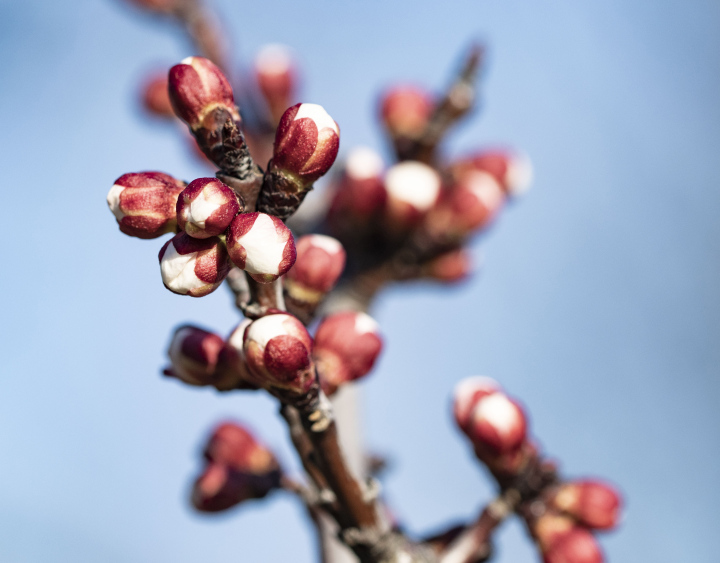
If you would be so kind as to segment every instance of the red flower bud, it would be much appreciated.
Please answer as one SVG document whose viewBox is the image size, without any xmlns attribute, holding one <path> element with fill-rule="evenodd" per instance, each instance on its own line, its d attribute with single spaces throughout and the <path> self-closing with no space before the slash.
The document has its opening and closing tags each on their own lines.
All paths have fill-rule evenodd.
<svg viewBox="0 0 720 563">
<path fill-rule="evenodd" d="M 286 110 L 280 121 L 276 134 L 273 159 L 274 168 L 295 180 L 298 191 L 302 191 L 327 172 L 335 161 L 339 146 L 339 127 L 321 105 L 307 103 L 301 103 L 293 106 Z"/>
<path fill-rule="evenodd" d="M 426 90 L 413 86 L 397 86 L 385 92 L 381 100 L 381 116 L 384 124 L 391 135 L 414 138 L 419 136 L 423 132 L 434 109 L 433 97 Z"/>
<path fill-rule="evenodd" d="M 170 367 L 165 370 L 165 375 L 172 376 L 190 385 L 199 386 L 211 385 L 215 382 L 218 359 L 224 343 L 219 335 L 191 325 L 184 325 L 177 328 L 171 340 L 167 353 L 171 363 Z"/>
<path fill-rule="evenodd" d="M 531 525 L 531 530 L 533 535 L 536 539 L 542 552 L 545 553 L 550 549 L 562 538 L 577 528 L 576 522 L 570 517 L 549 510 L 544 513 L 535 520 Z"/>
<path fill-rule="evenodd" d="M 351 150 L 345 162 L 345 167 L 339 181 L 329 213 L 332 219 L 342 223 L 348 215 L 364 220 L 384 207 L 387 197 L 386 191 L 382 180 L 383 162 L 381 157 L 372 149 L 362 147 Z"/>
<path fill-rule="evenodd" d="M 156 238 L 166 233 L 175 231 L 176 225 L 175 205 L 179 194 L 185 187 L 184 183 L 166 174 L 159 172 L 126 173 L 115 181 L 107 196 L 107 204 L 117 220 L 121 231 L 128 235 L 144 239 Z"/>
<path fill-rule="evenodd" d="M 598 529 L 610 529 L 616 526 L 619 519 L 619 514 L 621 506 L 621 498 L 618 492 L 609 485 L 595 480 L 587 480 L 562 484 L 553 498 L 553 506 L 562 511 L 574 517 L 578 522 L 587 527 Z"/>
<path fill-rule="evenodd" d="M 332 394 L 338 386 L 366 375 L 372 368 L 382 349 L 382 340 L 377 323 L 367 314 L 360 312 L 344 312 L 328 316 L 321 323 L 316 332 L 314 344 L 313 356 L 316 360 L 324 388 Z"/>
<path fill-rule="evenodd" d="M 468 431 L 469 436 L 477 448 L 486 449 L 490 452 L 498 454 L 514 450 L 521 446 L 526 437 L 526 418 L 522 408 L 515 402 L 500 392 L 496 392 L 480 398 L 472 411 Z"/>
<path fill-rule="evenodd" d="M 261 283 L 270 283 L 288 271 L 294 264 L 296 257 L 296 251 L 293 237 L 291 231 L 279 218 L 259 212 L 236 215 L 230 225 L 227 238 L 227 247 L 230 258 L 235 265 L 244 270 L 255 280 Z"/>
<path fill-rule="evenodd" d="M 227 79 L 220 69 L 208 59 L 201 57 L 189 57 L 170 69 L 168 81 L 169 96 L 176 114 L 193 129 L 200 127 L 205 117 L 216 107 L 223 107 L 239 122 L 240 117 L 234 102 L 232 89 Z"/>
<path fill-rule="evenodd" d="M 265 315 L 252 322 L 246 330 L 244 338 L 244 352 L 247 364 L 257 383 L 263 387 L 285 389 L 300 394 L 305 393 L 312 385 L 315 379 L 314 369 L 311 358 L 312 339 L 302 323 L 293 316 L 283 313 Z"/>
<path fill-rule="evenodd" d="M 470 171 L 482 171 L 492 175 L 509 195 L 515 197 L 523 194 L 531 185 L 533 173 L 532 164 L 528 157 L 522 153 L 499 149 L 481 152 L 455 163 L 451 168 L 454 176 L 458 179 Z"/>
<path fill-rule="evenodd" d="M 427 165 L 416 161 L 406 161 L 395 165 L 388 170 L 385 177 L 385 185 L 388 199 L 387 208 L 390 218 L 400 226 L 408 226 L 418 222 L 437 201 L 441 188 L 441 179 L 437 172 Z"/>
<path fill-rule="evenodd" d="M 480 399 L 497 392 L 501 390 L 500 385 L 494 380 L 488 377 L 482 376 L 473 376 L 461 380 L 455 387 L 453 395 L 453 413 L 458 427 L 466 433 L 469 431 L 472 412 Z"/>
<path fill-rule="evenodd" d="M 232 189 L 216 178 L 200 178 L 191 182 L 181 193 L 178 199 L 176 208 L 178 225 L 189 235 L 195 238 L 203 239 L 222 234 L 227 228 L 234 217 L 242 210 L 237 196 Z"/>
<path fill-rule="evenodd" d="M 296 245 L 297 257 L 294 265 L 287 273 L 283 279 L 283 284 L 290 297 L 299 301 L 316 304 L 321 300 L 325 293 L 332 289 L 340 276 L 345 265 L 346 254 L 342 244 L 330 236 L 312 234 L 301 237 Z"/>
<path fill-rule="evenodd" d="M 263 47 L 256 57 L 254 65 L 257 83 L 275 122 L 279 121 L 285 109 L 292 104 L 296 83 L 296 75 L 294 62 L 288 48 L 278 44 L 271 44 Z"/>
<path fill-rule="evenodd" d="M 193 238 L 184 233 L 180 233 L 165 244 L 160 251 L 159 258 L 163 282 L 166 288 L 175 293 L 195 297 L 200 297 L 208 294 L 215 290 L 226 277 L 230 267 L 225 247 L 219 238 L 215 237 L 204 239 Z"/>
<path fill-rule="evenodd" d="M 598 542 L 588 530 L 581 528 L 575 528 L 557 540 L 548 550 L 544 552 L 544 563 L 603 563 L 604 558 Z"/>
<path fill-rule="evenodd" d="M 457 249 L 443 254 L 432 260 L 425 265 L 423 269 L 426 276 L 430 278 L 441 282 L 452 283 L 461 281 L 469 276 L 472 271 L 472 262 L 470 253 L 463 249 Z"/>
<path fill-rule="evenodd" d="M 142 94 L 143 106 L 149 113 L 161 118 L 174 118 L 175 116 L 170 100 L 168 92 L 168 78 L 165 72 L 161 74 L 154 74 L 147 78 L 142 88 Z"/>
<path fill-rule="evenodd" d="M 272 452 L 255 439 L 247 428 L 232 422 L 226 422 L 221 424 L 215 429 L 208 442 L 204 451 L 204 455 L 208 461 L 228 466 L 235 470 L 259 474 L 265 473 L 279 469 L 279 465 Z"/>
</svg>

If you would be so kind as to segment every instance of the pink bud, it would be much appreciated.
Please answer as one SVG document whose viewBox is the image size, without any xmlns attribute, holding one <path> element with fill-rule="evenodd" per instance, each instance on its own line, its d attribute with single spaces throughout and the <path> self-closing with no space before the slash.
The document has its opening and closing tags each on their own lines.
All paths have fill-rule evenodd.
<svg viewBox="0 0 720 563">
<path fill-rule="evenodd" d="M 441 179 L 437 172 L 427 165 L 417 161 L 405 161 L 391 167 L 387 172 L 385 178 L 385 186 L 388 198 L 387 209 L 390 218 L 400 226 L 407 226 L 417 223 L 437 201 L 441 188 Z"/>
<path fill-rule="evenodd" d="M 472 410 L 468 430 L 468 434 L 476 447 L 485 448 L 494 453 L 502 453 L 514 450 L 521 446 L 526 437 L 526 417 L 521 407 L 515 402 L 499 391 L 481 398 Z"/>
<path fill-rule="evenodd" d="M 257 83 L 275 122 L 279 121 L 284 111 L 292 102 L 296 84 L 296 75 L 294 62 L 288 48 L 278 44 L 271 44 L 263 47 L 256 57 L 254 65 Z"/>
<path fill-rule="evenodd" d="M 216 334 L 191 325 L 184 325 L 177 328 L 172 338 L 167 352 L 171 363 L 171 367 L 165 370 L 165 374 L 176 378 L 188 384 L 197 386 L 212 385 L 215 380 L 215 374 L 219 356 L 224 344 L 222 338 Z"/>
<path fill-rule="evenodd" d="M 304 393 L 310 388 L 315 380 L 314 368 L 311 359 L 312 339 L 302 323 L 293 316 L 283 313 L 265 315 L 252 322 L 246 330 L 244 340 L 244 352 L 247 364 L 257 383 L 264 387 L 285 389 L 299 394 Z"/>
<path fill-rule="evenodd" d="M 228 253 L 233 263 L 238 267 L 244 270 L 255 280 L 260 283 L 270 283 L 288 271 L 294 264 L 296 257 L 296 251 L 293 237 L 291 231 L 279 218 L 259 212 L 238 214 L 230 224 L 227 240 Z"/>
<path fill-rule="evenodd" d="M 163 282 L 166 288 L 175 293 L 195 297 L 199 297 L 209 294 L 217 288 L 225 278 L 230 268 L 226 250 L 221 240 L 216 237 L 201 239 L 192 238 L 185 233 L 180 233 L 165 244 L 160 251 L 159 258 Z"/>
<path fill-rule="evenodd" d="M 241 210 L 240 204 L 237 196 L 232 189 L 216 178 L 200 178 L 191 182 L 181 193 L 178 199 L 176 208 L 178 225 L 189 235 L 195 238 L 203 239 L 222 234 L 227 228 L 232 220 Z"/>
<path fill-rule="evenodd" d="M 329 213 L 332 219 L 342 222 L 348 216 L 366 219 L 384 207 L 387 196 L 382 180 L 383 162 L 379 154 L 372 149 L 361 147 L 352 150 L 347 158 L 343 172 L 338 183 L 334 198 Z"/>
<path fill-rule="evenodd" d="M 176 114 L 193 129 L 200 127 L 206 116 L 217 107 L 221 107 L 227 110 L 238 122 L 240 117 L 234 102 L 232 89 L 227 79 L 220 69 L 208 59 L 201 57 L 188 57 L 179 64 L 172 67 L 169 72 L 169 96 Z"/>
<path fill-rule="evenodd" d="M 272 452 L 255 439 L 251 432 L 244 426 L 231 422 L 225 422 L 216 427 L 208 442 L 204 452 L 205 457 L 210 461 L 228 466 L 236 470 L 253 473 L 260 474 L 279 469 L 279 465 Z"/>
<path fill-rule="evenodd" d="M 471 171 L 482 171 L 492 175 L 509 195 L 515 197 L 519 196 L 528 190 L 532 182 L 533 170 L 531 161 L 525 154 L 508 150 L 496 149 L 481 152 L 455 163 L 451 168 L 454 175 L 458 178 Z"/>
<path fill-rule="evenodd" d="M 553 505 L 558 509 L 571 515 L 586 527 L 598 529 L 610 529 L 616 526 L 619 519 L 619 514 L 621 506 L 621 498 L 618 492 L 608 484 L 594 480 L 587 480 L 562 484 L 553 499 Z"/>
<path fill-rule="evenodd" d="M 297 257 L 294 265 L 287 273 L 283 279 L 284 286 L 289 295 L 296 300 L 311 303 L 318 303 L 327 292 L 335 285 L 345 266 L 346 253 L 340 242 L 330 236 L 312 234 L 301 237 L 296 245 Z"/>
<path fill-rule="evenodd" d="M 274 147 L 273 164 L 275 168 L 296 179 L 300 190 L 304 189 L 328 171 L 334 162 L 339 149 L 339 127 L 321 105 L 307 103 L 301 103 L 293 106 L 286 110 L 281 119 L 277 129 Z"/>
<path fill-rule="evenodd" d="M 443 254 L 432 260 L 425 265 L 423 269 L 426 276 L 430 278 L 441 282 L 450 283 L 458 282 L 467 278 L 472 273 L 472 261 L 470 253 L 463 249 L 457 249 Z"/>
<path fill-rule="evenodd" d="M 604 558 L 598 542 L 588 530 L 581 528 L 575 528 L 557 540 L 548 550 L 544 552 L 544 563 L 603 563 Z"/>
<path fill-rule="evenodd" d="M 323 382 L 331 391 L 346 382 L 357 379 L 367 374 L 372 368 L 382 349 L 382 340 L 377 323 L 367 314 L 360 312 L 343 312 L 328 316 L 321 323 L 316 332 L 313 354 L 317 361 Z"/>
<path fill-rule="evenodd" d="M 576 522 L 571 518 L 565 515 L 559 514 L 551 510 L 547 510 L 531 523 L 531 530 L 542 552 L 545 553 L 553 547 L 558 541 L 577 528 Z"/>
<path fill-rule="evenodd" d="M 154 74 L 147 78 L 142 88 L 142 97 L 144 108 L 150 113 L 158 117 L 167 118 L 174 118 L 175 116 L 170 100 L 168 92 L 168 78 L 166 73 Z"/>
<path fill-rule="evenodd" d="M 480 376 L 473 376 L 461 380 L 455 387 L 453 395 L 453 412 L 457 425 L 463 432 L 467 433 L 470 427 L 471 417 L 472 412 L 480 399 L 497 392 L 501 390 L 499 384 L 494 380 L 488 377 Z"/>
<path fill-rule="evenodd" d="M 166 233 L 175 231 L 176 225 L 175 205 L 179 194 L 185 187 L 184 183 L 166 174 L 159 172 L 142 172 L 124 174 L 115 181 L 107 196 L 107 204 L 117 220 L 121 231 L 128 235 L 144 239 L 156 238 Z"/>
<path fill-rule="evenodd" d="M 434 109 L 433 97 L 426 91 L 416 86 L 397 86 L 385 92 L 381 100 L 381 117 L 387 129 L 392 135 L 412 138 L 417 137 L 422 133 Z"/>
</svg>

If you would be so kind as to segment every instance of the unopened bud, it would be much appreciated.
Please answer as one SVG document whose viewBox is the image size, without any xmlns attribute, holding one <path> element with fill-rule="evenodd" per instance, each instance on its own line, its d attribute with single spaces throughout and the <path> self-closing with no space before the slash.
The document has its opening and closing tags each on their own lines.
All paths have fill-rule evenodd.
<svg viewBox="0 0 720 563">
<path fill-rule="evenodd" d="M 467 278 L 472 273 L 472 258 L 468 251 L 461 248 L 447 252 L 430 261 L 423 266 L 423 272 L 426 277 L 442 282 L 449 283 L 459 282 Z"/>
<path fill-rule="evenodd" d="M 458 179 L 469 172 L 474 171 L 482 171 L 492 175 L 509 195 L 513 197 L 520 196 L 528 190 L 532 182 L 533 170 L 531 161 L 524 153 L 498 149 L 480 152 L 470 157 L 463 159 L 451 166 L 452 173 Z"/>
<path fill-rule="evenodd" d="M 340 242 L 329 236 L 313 234 L 301 237 L 296 244 L 297 256 L 294 266 L 289 270 L 283 279 L 283 284 L 289 296 L 297 301 L 317 304 L 329 290 L 333 288 L 341 274 L 345 265 L 346 253 Z"/>
<path fill-rule="evenodd" d="M 453 413 L 457 424 L 460 429 L 467 433 L 470 427 L 471 418 L 472 412 L 480 399 L 501 390 L 500 386 L 496 381 L 491 378 L 483 376 L 475 376 L 465 378 L 456 384 L 453 394 Z"/>
<path fill-rule="evenodd" d="M 559 514 L 551 510 L 544 513 L 532 522 L 531 526 L 531 530 L 540 547 L 543 552 L 547 551 L 561 539 L 577 527 L 576 522 L 571 518 L 565 515 Z"/>
<path fill-rule="evenodd" d="M 252 278 L 260 283 L 270 283 L 288 271 L 294 264 L 296 257 L 296 251 L 293 237 L 291 231 L 279 218 L 263 213 L 256 212 L 237 215 L 230 224 L 227 239 L 227 247 L 230 258 L 236 266 L 246 271 Z"/>
<path fill-rule="evenodd" d="M 279 464 L 271 451 L 259 442 L 255 438 L 247 428 L 233 422 L 226 422 L 219 425 L 214 431 L 205 447 L 204 456 L 210 461 L 228 466 L 236 470 L 258 474 L 262 474 L 279 469 Z"/>
<path fill-rule="evenodd" d="M 203 121 L 208 114 L 218 107 L 225 109 L 232 115 L 234 119 L 239 121 L 240 117 L 234 102 L 232 89 L 227 79 L 220 69 L 208 59 L 201 57 L 188 57 L 179 64 L 172 67 L 169 72 L 169 96 L 176 114 L 194 130 L 201 126 Z"/>
<path fill-rule="evenodd" d="M 543 553 L 543 559 L 544 563 L 603 563 L 604 557 L 599 545 L 592 533 L 585 529 L 581 528 L 575 528 L 557 540 L 548 550 Z"/>
<path fill-rule="evenodd" d="M 166 288 L 175 293 L 195 297 L 199 297 L 209 294 L 217 288 L 225 278 L 230 268 L 226 249 L 221 240 L 216 237 L 204 239 L 197 239 L 189 236 L 185 233 L 180 233 L 165 244 L 160 251 L 159 258 L 163 282 Z"/>
<path fill-rule="evenodd" d="M 387 197 L 386 191 L 382 181 L 383 161 L 379 154 L 370 148 L 360 147 L 352 150 L 346 160 L 343 172 L 340 177 L 329 213 L 331 218 L 341 229 L 348 216 L 365 220 L 384 207 Z"/>
<path fill-rule="evenodd" d="M 235 216 L 242 211 L 237 195 L 232 189 L 216 178 L 200 178 L 191 182 L 181 193 L 177 201 L 177 219 L 179 227 L 192 237 L 203 239 L 222 234 L 227 228 Z"/>
<path fill-rule="evenodd" d="M 168 92 L 168 78 L 166 73 L 154 74 L 146 79 L 142 88 L 142 99 L 144 108 L 150 113 L 158 117 L 167 118 L 174 118 L 175 116 L 170 100 Z"/>
<path fill-rule="evenodd" d="M 295 90 L 296 82 L 295 64 L 289 50 L 286 46 L 278 44 L 271 44 L 263 47 L 256 57 L 254 65 L 257 83 L 270 111 L 274 124 L 279 121 L 285 109 L 291 105 Z"/>
<path fill-rule="evenodd" d="M 277 313 L 264 316 L 252 322 L 245 332 L 244 341 L 244 352 L 247 364 L 257 383 L 266 388 L 285 390 L 298 394 L 306 393 L 315 381 L 314 367 L 311 359 L 312 339 L 303 324 L 293 316 L 283 313 Z"/>
<path fill-rule="evenodd" d="M 382 340 L 377 322 L 366 314 L 361 312 L 344 312 L 328 316 L 321 323 L 316 332 L 313 355 L 316 360 L 322 383 L 327 392 L 331 393 L 344 383 L 360 378 L 370 372 L 382 349 Z"/>
<path fill-rule="evenodd" d="M 381 116 L 384 124 L 392 136 L 399 137 L 417 138 L 422 134 L 433 111 L 434 105 L 432 96 L 426 91 L 420 88 L 412 86 L 398 86 L 387 91 L 383 96 L 381 102 Z"/>
<path fill-rule="evenodd" d="M 184 183 L 166 174 L 159 172 L 141 172 L 124 174 L 115 181 L 107 196 L 107 202 L 110 209 L 115 216 L 121 231 L 128 235 L 144 239 L 156 238 L 166 233 L 175 231 L 176 225 L 175 205 L 179 194 L 185 187 Z"/>
<path fill-rule="evenodd" d="M 618 492 L 609 485 L 605 483 L 593 480 L 581 481 L 566 483 L 559 488 L 552 501 L 554 507 L 574 517 L 578 522 L 587 527 L 598 529 L 610 529 L 616 526 L 619 519 L 619 514 L 621 506 L 621 498 Z"/>
<path fill-rule="evenodd" d="M 177 328 L 171 340 L 167 353 L 171 363 L 170 367 L 165 370 L 165 375 L 174 377 L 188 384 L 196 386 L 214 385 L 216 377 L 216 369 L 220 353 L 224 345 L 222 338 L 218 335 L 195 326 L 189 325 L 184 325 Z"/>
<path fill-rule="evenodd" d="M 527 422 L 522 407 L 499 391 L 494 393 L 480 398 L 472 411 L 469 424 L 468 433 L 472 441 L 477 448 L 486 449 L 490 452 L 499 454 L 515 450 L 521 446 L 526 437 Z"/>
<path fill-rule="evenodd" d="M 385 187 L 387 191 L 387 210 L 390 217 L 400 226 L 407 226 L 417 223 L 437 201 L 441 188 L 441 180 L 439 174 L 428 165 L 415 161 L 406 161 L 395 165 L 388 170 L 385 177 Z"/>
</svg>

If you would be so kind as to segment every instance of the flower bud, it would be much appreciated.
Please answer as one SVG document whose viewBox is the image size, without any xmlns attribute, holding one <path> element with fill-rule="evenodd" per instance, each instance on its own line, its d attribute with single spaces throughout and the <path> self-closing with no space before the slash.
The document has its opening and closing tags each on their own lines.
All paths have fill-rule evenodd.
<svg viewBox="0 0 720 563">
<path fill-rule="evenodd" d="M 360 147 L 352 150 L 349 154 L 342 174 L 339 180 L 329 214 L 332 220 L 341 228 L 346 221 L 347 217 L 352 217 L 364 221 L 384 207 L 387 197 L 386 191 L 382 181 L 383 161 L 379 154 L 373 150 L 365 147 Z"/>
<path fill-rule="evenodd" d="M 242 210 L 237 196 L 232 189 L 216 178 L 200 178 L 191 182 L 181 193 L 178 199 L 176 208 L 178 225 L 189 235 L 195 238 L 203 239 L 222 234 L 227 228 L 235 216 Z"/>
<path fill-rule="evenodd" d="M 324 389 L 331 394 L 342 384 L 362 377 L 371 370 L 382 349 L 382 340 L 377 323 L 367 314 L 360 312 L 343 312 L 328 316 L 321 323 L 316 332 L 313 352 Z"/>
<path fill-rule="evenodd" d="M 402 226 L 408 226 L 418 222 L 437 201 L 441 188 L 441 179 L 437 172 L 427 165 L 417 161 L 405 161 L 391 167 L 387 172 L 385 178 L 385 186 L 388 198 L 387 209 L 390 218 Z"/>
<path fill-rule="evenodd" d="M 273 453 L 254 438 L 247 428 L 232 422 L 224 422 L 216 428 L 210 438 L 204 450 L 204 456 L 209 461 L 228 466 L 235 470 L 259 474 L 265 473 L 279 469 L 279 465 Z"/>
<path fill-rule="evenodd" d="M 276 134 L 272 163 L 274 168 L 286 177 L 291 178 L 297 191 L 303 191 L 330 169 L 337 155 L 339 146 L 339 127 L 321 105 L 308 103 L 301 103 L 293 106 L 286 110 L 281 119 Z"/>
<path fill-rule="evenodd" d="M 185 233 L 180 233 L 165 244 L 160 251 L 159 258 L 163 282 L 166 288 L 175 293 L 195 297 L 199 297 L 209 294 L 217 288 L 225 278 L 230 268 L 225 247 L 220 239 L 216 237 L 201 239 L 192 238 Z"/>
<path fill-rule="evenodd" d="M 451 168 L 453 175 L 458 179 L 470 171 L 481 171 L 491 174 L 508 194 L 513 197 L 520 196 L 528 190 L 532 182 L 533 172 L 532 164 L 529 158 L 523 153 L 497 149 L 481 152 L 455 163 Z"/>
<path fill-rule="evenodd" d="M 331 288 L 332 289 L 343 271 L 345 264 L 346 254 L 342 245 L 334 238 L 323 235 L 312 234 L 301 237 L 296 245 L 297 257 L 294 265 L 287 273 L 283 279 L 284 287 L 290 297 L 298 301 L 317 304 Z"/>
<path fill-rule="evenodd" d="M 143 105 L 146 111 L 155 116 L 165 118 L 174 118 L 175 116 L 170 100 L 168 92 L 168 78 L 166 73 L 154 74 L 147 78 L 142 88 L 142 97 Z"/>
<path fill-rule="evenodd" d="M 526 437 L 526 418 L 522 408 L 516 403 L 500 392 L 496 392 L 479 399 L 472 411 L 468 429 L 468 434 L 476 447 L 492 453 L 500 454 L 514 450 L 521 446 Z"/>
<path fill-rule="evenodd" d="M 577 528 L 575 521 L 571 518 L 565 515 L 559 514 L 551 510 L 545 512 L 531 523 L 531 530 L 533 535 L 537 540 L 539 546 L 542 551 L 546 552 L 562 538 Z"/>
<path fill-rule="evenodd" d="M 235 265 L 244 270 L 255 280 L 260 283 L 270 283 L 288 271 L 294 264 L 296 257 L 296 251 L 293 237 L 291 231 L 279 218 L 259 212 L 236 215 L 230 225 L 227 238 L 227 247 L 230 258 Z"/>
<path fill-rule="evenodd" d="M 472 273 L 472 260 L 469 252 L 461 248 L 447 252 L 433 259 L 423 266 L 423 272 L 426 277 L 442 282 L 449 283 L 459 282 L 467 278 Z"/>
<path fill-rule="evenodd" d="M 176 114 L 194 130 L 200 127 L 206 116 L 217 107 L 225 108 L 238 122 L 240 117 L 234 102 L 232 89 L 227 79 L 220 69 L 208 59 L 201 57 L 188 57 L 179 64 L 172 67 L 169 72 L 168 84 L 169 96 Z"/>
<path fill-rule="evenodd" d="M 247 364 L 257 383 L 264 388 L 286 390 L 298 394 L 306 393 L 315 381 L 314 367 L 311 359 L 312 339 L 301 322 L 289 314 L 278 313 L 264 316 L 252 322 L 246 330 L 244 337 L 244 352 Z"/>
<path fill-rule="evenodd" d="M 482 376 L 474 376 L 465 378 L 456 384 L 453 394 L 453 412 L 457 426 L 467 434 L 470 426 L 472 412 L 480 399 L 497 392 L 501 390 L 500 385 L 494 380 L 488 377 Z"/>
<path fill-rule="evenodd" d="M 552 502 L 554 507 L 572 516 L 580 523 L 588 528 L 603 529 L 610 529 L 616 526 L 619 519 L 619 513 L 621 506 L 621 498 L 618 492 L 609 485 L 595 480 L 586 480 L 562 484 L 554 496 Z"/>
<path fill-rule="evenodd" d="M 110 209 L 115 216 L 121 231 L 127 235 L 145 239 L 156 238 L 166 233 L 175 231 L 176 225 L 175 205 L 179 194 L 185 187 L 184 183 L 166 174 L 159 172 L 126 173 L 115 181 L 107 196 L 107 202 Z"/>
<path fill-rule="evenodd" d="M 397 86 L 385 92 L 381 100 L 381 115 L 383 123 L 392 136 L 399 137 L 417 138 L 422 134 L 433 111 L 434 107 L 433 98 L 426 90 L 413 86 Z"/>
<path fill-rule="evenodd" d="M 557 540 L 548 550 L 543 552 L 543 559 L 544 563 L 603 563 L 604 557 L 597 541 L 594 537 L 588 530 L 581 528 L 575 528 Z"/>
<path fill-rule="evenodd" d="M 285 109 L 291 105 L 296 85 L 296 75 L 294 62 L 289 50 L 286 46 L 278 44 L 271 44 L 263 47 L 256 57 L 254 67 L 258 86 L 267 104 L 274 123 L 279 121 Z"/>
<path fill-rule="evenodd" d="M 177 328 L 171 340 L 167 353 L 171 363 L 170 367 L 164 371 L 165 375 L 174 377 L 190 385 L 199 386 L 212 385 L 215 380 L 215 374 L 219 356 L 224 344 L 223 340 L 219 335 L 191 325 L 184 325 Z"/>
</svg>

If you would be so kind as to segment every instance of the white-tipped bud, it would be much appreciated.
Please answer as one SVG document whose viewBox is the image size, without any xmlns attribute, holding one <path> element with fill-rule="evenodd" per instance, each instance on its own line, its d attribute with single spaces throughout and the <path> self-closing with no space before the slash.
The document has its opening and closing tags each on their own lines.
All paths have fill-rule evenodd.
<svg viewBox="0 0 720 563">
<path fill-rule="evenodd" d="M 178 294 L 199 297 L 209 294 L 219 286 L 227 275 L 230 265 L 225 247 L 219 238 L 215 237 L 203 239 L 196 239 L 189 236 L 185 233 L 180 233 L 174 237 L 163 246 L 159 254 L 159 258 L 163 283 L 171 291 Z"/>
<path fill-rule="evenodd" d="M 387 210 L 390 217 L 402 225 L 410 225 L 415 223 L 426 214 L 431 207 L 436 203 L 441 189 L 441 179 L 438 173 L 429 166 L 420 162 L 412 161 L 406 161 L 395 165 L 388 170 L 385 177 L 385 187 L 387 191 Z"/>
</svg>

